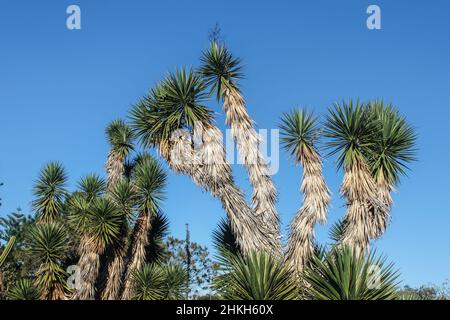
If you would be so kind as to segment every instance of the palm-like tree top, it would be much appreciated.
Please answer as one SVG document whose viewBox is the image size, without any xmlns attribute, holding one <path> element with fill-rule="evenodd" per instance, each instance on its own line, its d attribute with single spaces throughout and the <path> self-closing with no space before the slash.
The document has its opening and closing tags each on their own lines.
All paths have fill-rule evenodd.
<svg viewBox="0 0 450 320">
<path fill-rule="evenodd" d="M 142 155 L 136 165 L 134 176 L 134 181 L 137 191 L 139 210 L 147 212 L 155 213 L 159 212 L 161 205 L 165 198 L 164 190 L 166 185 L 167 175 L 159 163 L 149 155 Z"/>
<path fill-rule="evenodd" d="M 283 146 L 290 154 L 298 164 L 305 154 L 309 154 L 313 151 L 317 151 L 315 147 L 315 143 L 318 138 L 318 134 L 319 130 L 317 124 L 317 118 L 313 114 L 303 110 L 293 110 L 289 113 L 285 113 L 281 120 L 282 122 L 279 126 L 281 130 L 281 142 Z"/>
<path fill-rule="evenodd" d="M 415 155 L 415 144 L 417 137 L 413 129 L 395 107 L 391 105 L 386 105 L 381 101 L 374 101 L 369 103 L 368 110 L 378 123 L 379 128 L 378 133 L 368 155 L 369 163 L 372 169 L 373 174 L 376 179 L 386 179 L 389 184 L 393 185 L 398 184 L 401 175 L 405 175 L 408 168 L 407 164 L 412 161 L 416 160 Z"/>
<path fill-rule="evenodd" d="M 205 83 L 199 75 L 195 73 L 190 69 L 181 68 L 170 74 L 154 88 L 150 92 L 147 96 L 140 100 L 138 104 L 132 108 L 131 115 L 133 129 L 140 138 L 142 143 L 147 147 L 156 146 L 161 147 L 162 144 L 167 144 L 173 132 L 178 129 L 186 129 L 190 131 L 194 128 L 195 122 L 200 121 L 204 126 L 209 126 L 213 119 L 213 112 L 202 103 L 207 100 L 209 96 L 207 92 Z"/>
<path fill-rule="evenodd" d="M 88 217 L 87 226 L 92 245 L 98 249 L 98 251 L 102 251 L 108 245 L 117 239 L 120 233 L 120 229 L 123 222 L 124 216 L 117 206 L 111 201 L 105 198 L 97 198 L 88 210 Z"/>
<path fill-rule="evenodd" d="M 125 122 L 121 119 L 116 119 L 111 122 L 106 129 L 106 133 L 108 141 L 111 146 L 113 151 L 118 155 L 120 155 L 124 159 L 133 148 L 133 139 L 134 137 L 133 132 Z"/>
<path fill-rule="evenodd" d="M 204 51 L 201 59 L 202 65 L 199 70 L 199 72 L 204 78 L 208 86 L 211 86 L 211 90 L 217 92 L 217 99 L 219 100 L 222 96 L 224 87 L 225 87 L 231 90 L 235 90 L 239 92 L 237 81 L 243 77 L 242 71 L 241 61 L 238 57 L 234 57 L 224 45 L 213 41 L 208 49 Z"/>
<path fill-rule="evenodd" d="M 30 244 L 30 252 L 34 254 L 39 263 L 45 264 L 56 267 L 65 257 L 65 254 L 68 248 L 68 238 L 66 229 L 60 224 L 53 222 L 54 223 L 42 224 L 37 224 L 32 227 L 29 232 Z"/>
<path fill-rule="evenodd" d="M 66 186 L 68 178 L 62 165 L 56 162 L 50 162 L 42 168 L 39 178 L 35 183 L 33 191 L 35 198 L 32 204 L 35 211 L 37 212 L 38 220 L 46 222 L 54 221 L 60 213 L 62 208 L 64 199 L 67 194 Z"/>
<path fill-rule="evenodd" d="M 129 180 L 124 179 L 118 182 L 117 184 L 113 186 L 110 192 L 110 198 L 125 216 L 127 219 L 131 219 L 134 211 L 137 197 L 136 189 Z"/>
<path fill-rule="evenodd" d="M 85 194 L 88 200 L 91 200 L 102 195 L 106 192 L 106 181 L 98 175 L 96 174 L 89 174 L 88 176 L 82 177 L 78 184 L 78 188 L 81 192 Z"/>
<path fill-rule="evenodd" d="M 364 159 L 364 156 L 373 145 L 377 127 L 376 123 L 366 110 L 363 104 L 358 101 L 354 102 L 350 100 L 347 102 L 344 101 L 340 104 L 336 102 L 334 108 L 330 108 L 325 127 L 325 136 L 329 138 L 327 146 L 330 150 L 330 155 L 338 154 L 338 163 L 339 167 L 346 166 L 350 166 L 356 161 Z"/>
</svg>

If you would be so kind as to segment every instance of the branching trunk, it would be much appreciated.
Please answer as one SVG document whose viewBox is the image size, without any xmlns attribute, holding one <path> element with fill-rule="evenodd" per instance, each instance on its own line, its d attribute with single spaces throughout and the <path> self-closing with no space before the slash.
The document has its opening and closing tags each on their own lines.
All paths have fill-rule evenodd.
<svg viewBox="0 0 450 320">
<path fill-rule="evenodd" d="M 301 273 L 305 265 L 314 253 L 314 226 L 318 223 L 322 224 L 326 222 L 328 207 L 331 198 L 330 193 L 322 174 L 322 164 L 319 155 L 313 150 L 304 149 L 305 154 L 301 159 L 301 163 L 303 167 L 303 175 L 301 187 L 301 191 L 304 195 L 304 200 L 302 206 L 297 213 L 291 224 L 290 235 L 286 255 L 286 259 L 297 272 Z"/>
<path fill-rule="evenodd" d="M 244 253 L 248 253 L 254 250 L 262 250 L 278 254 L 278 246 L 274 244 L 270 237 L 267 236 L 267 230 L 261 222 L 254 214 L 246 202 L 243 194 L 236 185 L 232 176 L 231 168 L 226 159 L 221 132 L 214 126 L 208 128 L 208 134 L 204 135 L 204 141 L 198 152 L 194 153 L 192 147 L 192 138 L 189 132 L 182 133 L 173 139 L 171 149 L 170 155 L 162 153 L 166 158 L 171 168 L 177 173 L 189 175 L 196 184 L 212 194 L 215 197 L 219 199 L 230 220 L 232 229 L 236 237 L 238 244 Z"/>
<path fill-rule="evenodd" d="M 248 173 L 249 179 L 253 189 L 252 201 L 255 213 L 260 222 L 265 229 L 266 236 L 270 239 L 273 247 L 276 247 L 279 252 L 281 252 L 280 232 L 280 222 L 275 205 L 277 198 L 277 192 L 270 175 L 269 168 L 259 149 L 260 144 L 260 140 L 252 121 L 246 109 L 244 100 L 238 91 L 226 88 L 224 90 L 224 103 L 223 107 L 226 114 L 226 123 L 231 126 L 231 132 L 237 146 L 239 155 Z"/>
</svg>

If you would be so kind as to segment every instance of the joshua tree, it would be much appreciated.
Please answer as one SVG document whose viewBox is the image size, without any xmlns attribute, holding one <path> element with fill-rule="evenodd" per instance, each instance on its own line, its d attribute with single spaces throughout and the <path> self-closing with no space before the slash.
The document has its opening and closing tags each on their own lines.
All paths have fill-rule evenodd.
<svg viewBox="0 0 450 320">
<path fill-rule="evenodd" d="M 132 232 L 128 263 L 124 280 L 124 290 L 122 295 L 122 299 L 131 299 L 131 291 L 132 275 L 144 264 L 146 256 L 146 249 L 149 243 L 149 234 L 152 227 L 152 223 L 160 209 L 161 204 L 164 198 L 164 190 L 166 183 L 166 174 L 156 160 L 148 156 L 141 156 L 134 170 L 133 179 L 134 186 L 136 191 L 139 215 L 136 221 Z"/>
<path fill-rule="evenodd" d="M 322 172 L 322 162 L 318 151 L 316 147 L 316 141 L 319 136 L 319 130 L 317 126 L 317 119 L 311 114 L 302 110 L 294 110 L 290 113 L 284 115 L 280 127 L 282 136 L 281 140 L 284 147 L 294 159 L 295 163 L 301 165 L 303 169 L 303 175 L 301 187 L 301 191 L 304 195 L 303 204 L 292 221 L 289 240 L 286 255 L 286 259 L 300 275 L 305 265 L 314 253 L 314 225 L 317 223 L 325 223 L 326 221 L 328 207 L 330 200 L 330 193 L 323 177 Z"/>
<path fill-rule="evenodd" d="M 388 209 L 381 212 L 372 206 L 371 209 L 373 224 L 376 228 L 374 238 L 380 237 L 384 232 L 388 225 L 390 220 L 390 210 L 393 201 L 391 195 L 391 193 L 400 181 L 400 176 L 406 174 L 407 164 L 415 160 L 415 148 L 416 135 L 413 129 L 395 107 L 390 105 L 386 105 L 381 101 L 374 101 L 369 103 L 368 109 L 378 126 L 377 134 L 367 156 L 368 160 L 376 185 L 378 198 Z"/>
<path fill-rule="evenodd" d="M 110 200 L 116 205 L 119 210 L 120 214 L 124 217 L 120 232 L 120 237 L 109 246 L 106 256 L 112 257 L 107 263 L 106 282 L 100 298 L 112 300 L 120 298 L 120 289 L 123 284 L 122 280 L 125 272 L 125 260 L 128 247 L 129 230 L 128 221 L 132 220 L 135 207 L 136 207 L 136 189 L 127 179 L 122 179 L 110 190 L 109 195 Z"/>
<path fill-rule="evenodd" d="M 81 178 L 78 184 L 79 191 L 83 193 L 88 201 L 91 201 L 105 194 L 106 190 L 106 184 L 105 180 L 96 174 L 90 174 Z"/>
<path fill-rule="evenodd" d="M 385 209 L 381 202 L 376 199 L 376 185 L 369 168 L 365 155 L 374 142 L 374 138 L 377 133 L 377 124 L 359 101 L 355 102 L 351 100 L 349 102 L 335 103 L 334 108 L 330 108 L 326 124 L 325 134 L 329 139 L 328 146 L 331 150 L 330 154 L 338 154 L 338 167 L 344 167 L 344 179 L 340 191 L 347 201 L 347 212 L 344 221 L 344 230 L 341 242 L 345 244 L 353 245 L 362 250 L 368 247 L 370 239 L 376 235 L 376 229 L 372 223 L 369 207 L 374 206 L 382 213 Z"/>
<path fill-rule="evenodd" d="M 66 274 L 61 265 L 61 263 L 65 257 L 68 250 L 68 236 L 65 228 L 61 224 L 54 222 L 49 223 L 39 223 L 35 225 L 29 230 L 30 252 L 39 261 L 39 268 L 35 276 L 35 281 L 36 287 L 40 289 L 41 293 L 41 298 L 47 300 L 57 300 L 66 299 L 67 288 L 65 284 L 66 280 Z"/>
<path fill-rule="evenodd" d="M 46 223 L 55 221 L 60 217 L 65 197 L 67 194 L 66 188 L 67 178 L 65 171 L 61 164 L 54 162 L 50 162 L 42 168 L 39 178 L 35 183 L 33 191 L 35 198 L 33 202 L 33 208 L 36 212 L 37 216 L 37 222 Z"/>
<path fill-rule="evenodd" d="M 120 229 L 123 223 L 124 217 L 118 207 L 110 200 L 106 198 L 97 198 L 90 202 L 81 194 L 77 194 L 70 199 L 70 213 L 69 218 L 73 226 L 81 233 L 80 254 L 79 266 L 81 270 L 81 288 L 75 292 L 74 298 L 84 300 L 96 298 L 96 291 L 95 284 L 99 273 L 100 263 L 100 257 L 105 251 L 108 246 L 116 241 L 120 234 Z"/>
<path fill-rule="evenodd" d="M 221 201 L 228 216 L 239 245 L 245 253 L 254 250 L 277 250 L 267 236 L 267 231 L 261 221 L 256 218 L 246 202 L 243 194 L 234 183 L 230 165 L 227 163 L 221 133 L 213 124 L 212 111 L 202 104 L 207 99 L 206 86 L 203 80 L 191 70 L 182 69 L 172 73 L 133 108 L 132 113 L 133 127 L 145 147 L 157 147 L 162 156 L 176 173 L 188 175 L 197 185 L 210 192 Z M 201 143 L 194 153 L 194 125 L 199 129 L 195 132 L 202 131 L 200 135 Z"/>
<path fill-rule="evenodd" d="M 124 121 L 119 119 L 111 122 L 106 130 L 108 141 L 110 145 L 110 150 L 106 165 L 106 169 L 108 177 L 107 187 L 109 196 L 112 191 L 123 178 L 126 172 L 125 161 L 130 152 L 133 150 L 133 135 L 132 131 Z M 125 256 L 127 248 L 127 237 L 129 229 L 127 220 L 124 220 L 118 241 L 111 251 L 111 254 L 107 262 L 107 276 L 106 285 L 102 294 L 103 299 L 115 299 L 119 298 L 119 292 L 121 284 L 121 277 L 124 271 L 125 264 L 123 260 Z"/>
<path fill-rule="evenodd" d="M 237 146 L 240 158 L 248 172 L 250 182 L 253 188 L 253 194 L 252 199 L 256 216 L 261 220 L 262 225 L 266 230 L 266 236 L 271 242 L 272 246 L 281 252 L 280 235 L 279 226 L 280 222 L 275 205 L 277 196 L 276 189 L 271 179 L 269 169 L 259 149 L 260 142 L 252 120 L 249 115 L 245 106 L 245 103 L 237 82 L 242 77 L 240 60 L 232 55 L 224 45 L 213 41 L 209 49 L 204 52 L 202 58 L 202 64 L 200 71 L 206 82 L 212 89 L 212 91 L 216 91 L 218 100 L 223 99 L 223 108 L 226 114 L 226 123 L 231 126 L 231 131 Z"/>
<path fill-rule="evenodd" d="M 119 119 L 117 120 L 113 120 L 108 126 L 106 130 L 106 134 L 110 145 L 110 149 L 106 164 L 106 169 L 108 177 L 108 181 L 107 184 L 109 189 L 115 185 L 119 181 L 123 178 L 125 170 L 125 162 L 126 158 L 133 149 L 133 134 L 131 130 L 123 120 Z"/>
</svg>

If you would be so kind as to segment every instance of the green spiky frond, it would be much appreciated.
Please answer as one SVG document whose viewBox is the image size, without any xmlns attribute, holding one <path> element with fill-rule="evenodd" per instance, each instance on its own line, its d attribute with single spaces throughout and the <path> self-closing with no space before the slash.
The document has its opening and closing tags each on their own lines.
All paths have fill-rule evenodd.
<svg viewBox="0 0 450 320">
<path fill-rule="evenodd" d="M 345 230 L 345 220 L 343 219 L 339 219 L 332 225 L 329 231 L 329 236 L 331 240 L 335 243 L 338 243 L 342 238 L 344 234 Z"/>
<path fill-rule="evenodd" d="M 50 223 L 48 224 L 37 224 L 29 230 L 30 242 L 30 252 L 35 255 L 36 259 L 41 263 L 58 265 L 65 257 L 65 254 L 67 250 L 67 233 L 63 226 L 57 223 Z"/>
<path fill-rule="evenodd" d="M 151 222 L 152 227 L 149 232 L 148 237 L 148 244 L 145 249 L 146 255 L 145 261 L 149 263 L 160 263 L 166 256 L 167 252 L 164 243 L 164 238 L 168 235 L 169 227 L 169 221 L 166 215 L 160 212 L 158 212 Z"/>
<path fill-rule="evenodd" d="M 91 243 L 94 248 L 96 248 L 96 251 L 101 252 L 108 245 L 112 243 L 119 237 L 121 226 L 124 220 L 124 216 L 117 206 L 110 200 L 105 198 L 97 198 L 89 208 L 87 215 L 87 220 L 86 224 Z"/>
<path fill-rule="evenodd" d="M 7 299 L 12 300 L 40 300 L 41 293 L 39 290 L 30 279 L 20 279 L 8 290 L 7 295 Z"/>
<path fill-rule="evenodd" d="M 140 269 L 133 273 L 132 284 L 133 299 L 138 300 L 177 300 L 181 299 L 185 296 L 186 292 L 187 275 L 186 271 L 183 267 L 176 264 L 169 263 L 168 265 L 144 264 Z"/>
<path fill-rule="evenodd" d="M 163 139 L 162 132 L 162 126 L 159 122 L 159 112 L 158 100 L 162 98 L 161 87 L 160 83 L 149 91 L 149 93 L 140 99 L 137 103 L 132 106 L 130 113 L 131 125 L 134 132 L 141 144 L 148 148 L 154 147 L 158 147 Z"/>
<path fill-rule="evenodd" d="M 29 231 L 30 251 L 40 265 L 36 275 L 36 285 L 42 289 L 43 298 L 48 299 L 63 299 L 65 291 L 66 272 L 63 269 L 61 263 L 65 259 L 68 248 L 69 241 L 66 229 L 61 224 L 55 223 L 41 224 L 34 225 Z"/>
<path fill-rule="evenodd" d="M 124 179 L 120 181 L 114 186 L 112 188 L 110 192 L 110 197 L 111 199 L 123 214 L 127 220 L 132 218 L 133 211 L 135 208 L 137 198 L 137 194 L 136 189 L 130 181 Z"/>
<path fill-rule="evenodd" d="M 304 278 L 308 285 L 305 288 L 307 296 L 312 299 L 319 300 L 391 300 L 396 299 L 399 273 L 395 270 L 392 263 L 386 264 L 386 258 L 382 256 L 376 257 L 375 251 L 366 255 L 358 253 L 356 249 L 347 246 L 343 246 L 333 250 L 323 258 L 313 257 L 310 262 L 305 271 Z"/>
<path fill-rule="evenodd" d="M 213 232 L 213 242 L 214 246 L 218 252 L 223 254 L 224 250 L 236 255 L 242 254 L 231 227 L 231 224 L 228 219 L 221 219 L 217 227 Z"/>
<path fill-rule="evenodd" d="M 374 118 L 378 126 L 377 134 L 368 154 L 368 162 L 376 179 L 386 179 L 388 184 L 393 185 L 399 184 L 400 175 L 405 175 L 408 168 L 408 163 L 416 160 L 416 151 L 415 147 L 417 136 L 414 130 L 404 117 L 399 113 L 398 109 L 381 101 L 374 101 L 369 103 L 368 110 Z"/>
<path fill-rule="evenodd" d="M 164 190 L 166 186 L 167 176 L 165 172 L 159 163 L 151 156 L 141 157 L 141 161 L 138 162 L 135 168 L 134 178 L 134 182 L 137 192 L 137 201 L 140 211 L 150 212 L 156 214 L 160 209 L 160 207 L 165 198 L 165 194 Z"/>
<path fill-rule="evenodd" d="M 188 276 L 186 269 L 182 265 L 174 263 L 169 263 L 163 266 L 165 276 L 164 287 L 164 295 L 163 300 L 179 300 L 184 299 L 188 290 L 187 288 Z"/>
<path fill-rule="evenodd" d="M 67 194 L 66 186 L 68 178 L 62 165 L 56 162 L 50 162 L 44 166 L 40 173 L 39 177 L 34 186 L 33 191 L 35 199 L 32 204 L 35 211 L 36 211 L 38 220 L 44 222 L 51 222 L 56 220 L 59 216 L 63 205 L 64 199 Z"/>
<path fill-rule="evenodd" d="M 80 192 L 84 193 L 89 201 L 101 196 L 102 195 L 106 192 L 106 181 L 98 175 L 96 174 L 90 174 L 86 176 L 81 178 L 81 179 L 78 183 L 78 188 Z"/>
<path fill-rule="evenodd" d="M 129 153 L 134 147 L 133 142 L 134 136 L 133 132 L 129 126 L 121 119 L 117 119 L 110 122 L 106 129 L 106 133 L 108 141 L 111 147 L 112 151 L 123 159 L 125 159 Z"/>
<path fill-rule="evenodd" d="M 296 299 L 299 293 L 295 279 L 290 269 L 282 262 L 271 255 L 264 252 L 253 252 L 246 256 L 235 255 L 230 253 L 226 254 L 222 259 L 223 274 L 218 277 L 214 283 L 214 287 L 224 299 L 235 300 L 287 300 Z"/>
<path fill-rule="evenodd" d="M 305 154 L 310 154 L 312 149 L 314 151 L 316 150 L 314 145 L 319 135 L 319 129 L 317 125 L 317 119 L 313 114 L 308 112 L 305 110 L 293 110 L 289 113 L 284 113 L 280 127 L 281 142 L 283 147 L 287 150 L 297 163 L 299 163 Z"/>
<path fill-rule="evenodd" d="M 164 296 L 164 292 L 163 288 L 165 279 L 165 275 L 163 270 L 158 266 L 154 264 L 145 264 L 138 270 L 133 273 L 132 278 L 132 296 L 134 300 L 161 300 Z"/>
<path fill-rule="evenodd" d="M 96 198 L 90 201 L 85 193 L 77 192 L 72 194 L 68 201 L 68 206 L 67 204 L 68 212 L 68 221 L 70 226 L 75 230 L 79 232 L 87 232 L 87 228 L 89 216 L 88 212 L 89 212 L 91 205 L 92 201 L 95 201 Z"/>
<path fill-rule="evenodd" d="M 330 150 L 330 155 L 338 154 L 338 167 L 344 166 L 349 167 L 354 164 L 357 160 L 363 159 L 368 150 L 373 146 L 374 140 L 377 130 L 376 122 L 368 114 L 363 104 L 358 101 L 349 100 L 348 102 L 342 101 L 340 104 L 336 102 L 334 108 L 330 108 L 326 120 L 324 134 L 329 139 L 327 146 Z"/>
<path fill-rule="evenodd" d="M 237 84 L 238 79 L 243 78 L 241 62 L 239 58 L 233 56 L 225 46 L 214 41 L 212 41 L 208 49 L 203 52 L 201 59 L 202 64 L 199 70 L 199 72 L 205 80 L 207 85 L 211 87 L 211 91 L 216 91 L 218 101 L 222 96 L 224 87 L 225 87 L 231 90 L 239 91 Z"/>
<path fill-rule="evenodd" d="M 191 70 L 187 70 L 183 68 L 171 73 L 154 88 L 150 91 L 149 95 L 140 100 L 138 104 L 134 106 L 131 112 L 132 125 L 134 130 L 143 144 L 147 146 L 158 146 L 159 148 L 166 149 L 173 132 L 178 129 L 187 129 L 191 132 L 194 127 L 195 122 L 199 122 L 206 126 L 210 125 L 213 118 L 213 112 L 202 103 L 210 96 L 205 90 L 206 86 L 200 76 Z"/>
</svg>

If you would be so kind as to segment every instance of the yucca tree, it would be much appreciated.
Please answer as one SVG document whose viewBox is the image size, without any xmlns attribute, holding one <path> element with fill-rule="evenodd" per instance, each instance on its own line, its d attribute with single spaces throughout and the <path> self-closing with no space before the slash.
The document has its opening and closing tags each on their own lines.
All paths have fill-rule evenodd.
<svg viewBox="0 0 450 320">
<path fill-rule="evenodd" d="M 81 288 L 75 292 L 74 298 L 83 300 L 94 299 L 97 297 L 95 285 L 99 273 L 100 263 L 100 257 L 105 251 L 108 246 L 116 241 L 120 234 L 120 229 L 123 223 L 124 217 L 119 208 L 110 200 L 106 198 L 96 198 L 91 204 L 80 195 L 71 199 L 69 219 L 81 235 L 79 268 L 81 273 Z"/>
<path fill-rule="evenodd" d="M 62 267 L 61 263 L 65 259 L 68 248 L 68 237 L 66 229 L 57 222 L 41 223 L 35 225 L 29 230 L 30 252 L 39 263 L 39 267 L 35 275 L 35 286 L 41 290 L 41 298 L 45 300 L 59 300 L 66 299 L 67 290 L 66 285 L 66 273 Z"/>
<path fill-rule="evenodd" d="M 128 179 L 121 179 L 109 192 L 109 198 L 117 207 L 120 213 L 123 217 L 123 222 L 120 229 L 120 235 L 118 239 L 111 244 L 107 251 L 111 258 L 107 266 L 106 282 L 103 290 L 101 294 L 102 299 L 112 300 L 120 298 L 120 291 L 125 270 L 125 258 L 128 247 L 129 229 L 129 223 L 132 219 L 136 204 L 138 194 L 135 186 Z"/>
<path fill-rule="evenodd" d="M 37 215 L 36 221 L 44 223 L 56 221 L 60 217 L 65 197 L 67 196 L 66 183 L 67 185 L 67 176 L 63 167 L 60 163 L 54 162 L 50 162 L 43 167 L 37 180 L 34 185 L 33 192 L 35 199 L 32 204 L 32 205 Z"/>
<path fill-rule="evenodd" d="M 254 250 L 275 250 L 274 245 L 267 236 L 267 230 L 255 216 L 246 202 L 243 194 L 235 184 L 230 166 L 227 162 L 221 132 L 213 124 L 212 111 L 203 104 L 208 97 L 205 84 L 201 77 L 190 70 L 182 69 L 170 74 L 132 109 L 131 116 L 134 130 L 145 147 L 156 147 L 172 169 L 177 173 L 190 176 L 194 182 L 220 200 L 228 216 L 239 245 L 245 253 Z M 199 138 L 201 143 L 194 153 L 194 126 L 201 129 L 202 133 Z"/>
<path fill-rule="evenodd" d="M 109 196 L 112 191 L 125 176 L 126 172 L 125 160 L 134 147 L 133 142 L 133 132 L 123 120 L 120 119 L 111 121 L 106 130 L 107 137 L 110 147 L 106 165 L 108 194 Z M 129 230 L 128 222 L 124 219 L 124 223 L 121 227 L 121 233 L 117 242 L 111 249 L 111 253 L 107 262 L 107 281 L 102 296 L 103 299 L 115 299 L 119 298 L 119 292 L 121 284 L 121 277 L 124 271 L 125 265 L 124 259 L 127 248 L 127 237 Z"/>
<path fill-rule="evenodd" d="M 88 201 L 91 201 L 105 194 L 106 190 L 106 181 L 101 177 L 97 174 L 90 174 L 81 178 L 77 185 L 79 192 L 83 193 Z"/>
<path fill-rule="evenodd" d="M 336 103 L 329 111 L 325 125 L 325 135 L 329 140 L 326 145 L 331 150 L 329 155 L 338 154 L 338 167 L 344 167 L 344 177 L 340 193 L 346 198 L 347 206 L 343 236 L 340 242 L 354 246 L 363 251 L 368 247 L 370 239 L 376 235 L 376 229 L 372 222 L 369 207 L 374 207 L 382 213 L 386 210 L 382 203 L 377 199 L 376 186 L 365 156 L 368 150 L 373 146 L 378 127 L 376 123 L 366 110 L 365 106 L 358 101 L 349 100 L 348 102 Z"/>
<path fill-rule="evenodd" d="M 277 192 L 270 175 L 269 168 L 259 149 L 260 139 L 255 129 L 254 124 L 247 111 L 244 100 L 237 82 L 243 76 L 240 58 L 233 56 L 225 46 L 213 41 L 208 49 L 204 51 L 201 59 L 202 65 L 199 71 L 207 83 L 217 94 L 217 98 L 223 100 L 223 108 L 226 114 L 226 124 L 230 125 L 232 135 L 236 143 L 240 157 L 248 173 L 250 182 L 253 188 L 252 200 L 256 216 L 266 230 L 266 235 L 270 240 L 274 248 L 281 252 L 280 232 L 279 227 L 280 222 L 276 208 Z"/>
<path fill-rule="evenodd" d="M 41 294 L 39 290 L 30 279 L 25 278 L 18 281 L 8 290 L 7 295 L 8 300 L 40 300 Z"/>
<path fill-rule="evenodd" d="M 122 299 L 131 299 L 131 290 L 132 274 L 142 266 L 145 261 L 147 248 L 149 243 L 149 234 L 152 227 L 152 223 L 160 209 L 162 203 L 164 199 L 164 191 L 166 184 L 167 177 L 165 172 L 156 160 L 148 155 L 141 158 L 136 165 L 133 176 L 133 181 L 137 197 L 137 204 L 139 215 L 135 223 L 131 236 L 131 243 L 129 251 L 129 257 L 124 282 L 124 287 Z"/>
<path fill-rule="evenodd" d="M 217 277 L 213 285 L 222 298 L 228 300 L 288 300 L 297 299 L 299 294 L 296 281 L 291 269 L 280 260 L 266 252 L 253 252 L 245 256 L 240 255 L 236 255 L 230 252 L 222 251 L 221 261 L 223 274 Z"/>
<path fill-rule="evenodd" d="M 306 267 L 304 273 L 304 278 L 307 284 L 304 288 L 306 297 L 315 300 L 392 300 L 397 298 L 397 290 L 399 273 L 394 268 L 392 263 L 386 263 L 386 258 L 382 256 L 377 257 L 374 251 L 367 255 L 361 255 L 356 248 L 345 246 L 341 246 L 333 249 L 323 257 L 313 256 L 310 262 Z"/>
<path fill-rule="evenodd" d="M 319 137 L 319 129 L 317 125 L 317 119 L 310 113 L 304 110 L 294 110 L 284 115 L 280 127 L 281 139 L 282 145 L 290 154 L 296 164 L 302 165 L 303 173 L 301 187 L 301 191 L 304 195 L 303 203 L 291 223 L 289 240 L 286 255 L 287 262 L 300 274 L 307 262 L 314 253 L 314 227 L 316 223 L 326 223 L 328 207 L 331 198 L 329 190 L 322 174 L 322 161 L 316 145 L 316 142 Z"/>
<path fill-rule="evenodd" d="M 416 135 L 413 128 L 409 125 L 406 119 L 399 113 L 398 109 L 381 101 L 371 101 L 368 106 L 368 111 L 378 126 L 377 134 L 372 145 L 367 155 L 368 160 L 377 188 L 377 196 L 387 208 L 387 210 L 378 211 L 376 207 L 371 207 L 372 218 L 375 229 L 374 238 L 380 237 L 384 232 L 388 225 L 390 220 L 390 210 L 393 201 L 391 193 L 399 183 L 402 175 L 405 175 L 409 163 L 415 160 L 415 149 Z"/>
<path fill-rule="evenodd" d="M 106 164 L 106 170 L 108 177 L 107 185 L 109 190 L 114 185 L 123 178 L 125 170 L 125 160 L 134 147 L 133 144 L 133 132 L 123 120 L 118 119 L 111 122 L 106 129 L 106 133 L 110 148 Z"/>
</svg>

